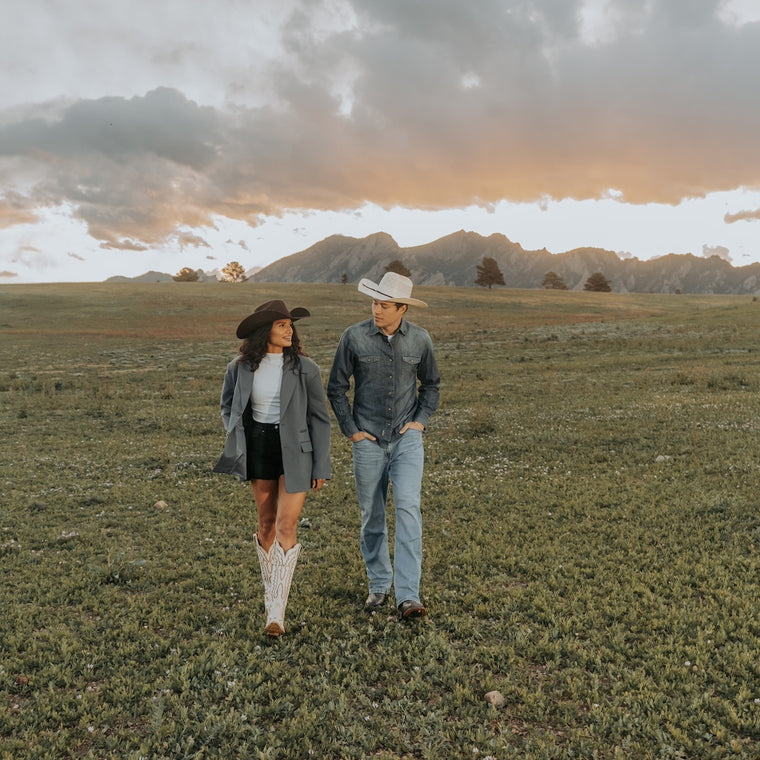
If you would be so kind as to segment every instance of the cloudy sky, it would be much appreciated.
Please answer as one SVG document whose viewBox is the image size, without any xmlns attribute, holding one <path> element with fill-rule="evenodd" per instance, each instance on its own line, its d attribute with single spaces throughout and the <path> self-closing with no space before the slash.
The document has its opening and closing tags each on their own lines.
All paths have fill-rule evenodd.
<svg viewBox="0 0 760 760">
<path fill-rule="evenodd" d="M 760 260 L 760 3 L 756 0 L 325 0 L 129 0 L 26 0 L 4 4 L 0 48 L 0 283 L 101 280 L 115 274 L 133 276 L 154 269 L 175 274 L 183 266 L 212 270 L 234 260 L 249 269 L 301 250 L 333 233 L 359 237 L 383 230 L 404 246 L 428 242 L 460 229 L 503 234 L 527 249 L 547 248 L 556 253 L 589 244 L 644 259 L 672 252 L 723 256 L 739 267 Z"/>
</svg>

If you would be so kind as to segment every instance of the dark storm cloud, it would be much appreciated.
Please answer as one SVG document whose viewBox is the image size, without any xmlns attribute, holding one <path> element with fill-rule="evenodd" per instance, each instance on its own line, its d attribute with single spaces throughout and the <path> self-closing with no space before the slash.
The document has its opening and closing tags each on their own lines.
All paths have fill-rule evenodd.
<svg viewBox="0 0 760 760">
<path fill-rule="evenodd" d="M 211 108 L 198 106 L 174 90 L 160 88 L 144 96 L 128 99 L 111 97 L 76 103 L 64 109 L 57 120 L 34 118 L 0 126 L 0 161 L 4 156 L 27 159 L 26 175 L 33 172 L 37 176 L 28 197 L 43 205 L 73 204 L 76 215 L 86 223 L 91 234 L 106 246 L 129 250 L 145 250 L 145 243 L 162 241 L 181 224 L 192 226 L 209 221 L 208 206 L 216 193 L 209 190 L 209 173 L 213 173 L 219 150 L 217 116 Z"/>
<path fill-rule="evenodd" d="M 181 165 L 201 169 L 213 159 L 216 147 L 213 143 L 215 116 L 213 109 L 200 107 L 173 90 L 161 88 L 148 93 L 145 97 L 128 99 L 112 97 L 75 103 L 64 110 L 56 123 L 36 117 L 0 128 L 0 155 L 24 154 L 41 156 L 47 154 L 72 161 L 90 155 L 104 155 L 118 163 L 130 160 L 139 155 L 160 156 Z"/>
<path fill-rule="evenodd" d="M 181 230 L 214 224 L 215 214 L 256 223 L 259 216 L 294 209 L 348 209 L 368 203 L 435 208 L 546 198 L 597 198 L 616 188 L 628 202 L 671 202 L 720 190 L 760 186 L 760 111 L 755 96 L 760 60 L 760 24 L 730 25 L 720 19 L 721 0 L 611 0 L 592 34 L 580 0 L 526 0 L 522 2 L 438 0 L 353 0 L 329 23 L 324 21 L 325 5 L 303 2 L 282 26 L 281 54 L 255 76 L 269 105 L 232 104 L 246 76 L 239 70 L 229 81 L 229 106 L 203 107 L 176 89 L 161 86 L 140 96 L 92 98 L 60 106 L 56 118 L 6 116 L 0 123 L 0 159 L 17 200 L 0 204 L 0 226 L 28 220 L 36 205 L 71 204 L 92 235 L 109 248 L 140 250 L 169 239 L 195 245 Z M 170 48 L 163 57 L 175 66 L 179 60 Z"/>
</svg>

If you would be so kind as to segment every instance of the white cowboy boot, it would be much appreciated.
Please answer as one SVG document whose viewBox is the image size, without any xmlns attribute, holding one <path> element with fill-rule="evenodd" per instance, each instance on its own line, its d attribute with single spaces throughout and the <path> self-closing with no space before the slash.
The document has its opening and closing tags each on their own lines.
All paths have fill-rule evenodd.
<svg viewBox="0 0 760 760">
<path fill-rule="evenodd" d="M 279 636 L 285 632 L 284 623 L 284 617 L 290 590 L 291 583 L 301 546 L 297 544 L 285 552 L 277 541 L 273 545 L 274 553 L 273 557 L 272 570 L 269 587 L 269 597 L 267 605 L 267 618 L 266 633 L 272 636 Z"/>
<path fill-rule="evenodd" d="M 265 551 L 259 542 L 258 535 L 254 533 L 254 539 L 257 551 L 261 571 L 261 575 L 264 588 L 264 595 L 265 607 L 268 616 L 269 588 L 271 580 L 272 567 L 274 556 L 274 547 L 276 542 L 272 544 L 269 550 Z"/>
</svg>

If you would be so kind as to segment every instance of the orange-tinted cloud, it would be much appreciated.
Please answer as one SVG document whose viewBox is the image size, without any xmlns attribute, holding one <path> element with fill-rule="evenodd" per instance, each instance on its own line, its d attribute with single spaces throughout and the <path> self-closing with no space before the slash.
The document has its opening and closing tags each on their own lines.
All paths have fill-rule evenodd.
<svg viewBox="0 0 760 760">
<path fill-rule="evenodd" d="M 26 203 L 12 215 L 0 205 L 0 222 L 32 213 L 33 207 L 67 203 L 106 249 L 142 250 L 167 240 L 182 240 L 183 230 L 212 226 L 217 215 L 257 223 L 258 217 L 296 209 L 351 209 L 369 203 L 431 209 L 547 198 L 599 198 L 614 187 L 628 203 L 678 203 L 681 199 L 739 187 L 760 187 L 760 108 L 754 95 L 760 62 L 760 24 L 730 25 L 720 18 L 721 0 L 607 0 L 598 39 L 590 39 L 582 24 L 585 5 L 581 0 L 528 0 L 520 5 L 491 0 L 470 3 L 424 0 L 413 3 L 352 0 L 352 21 L 332 28 L 316 22 L 317 5 L 304 2 L 282 27 L 281 55 L 267 63 L 267 103 L 214 108 L 194 102 L 178 90 L 162 86 L 137 97 L 102 97 L 61 105 L 55 115 L 10 116 L 0 123 L 0 162 L 11 162 L 10 185 Z"/>
<path fill-rule="evenodd" d="M 732 261 L 729 249 L 724 246 L 710 246 L 705 244 L 702 248 L 702 256 L 705 258 L 716 256 L 730 262 Z"/>
<path fill-rule="evenodd" d="M 724 217 L 724 221 L 729 224 L 739 221 L 747 221 L 760 220 L 760 209 L 752 211 L 746 209 L 736 213 L 727 213 Z"/>
<path fill-rule="evenodd" d="M 0 228 L 6 228 L 20 224 L 33 223 L 37 220 L 38 216 L 33 210 L 29 208 L 29 201 L 21 197 L 16 193 L 9 193 L 5 199 L 0 198 Z"/>
</svg>

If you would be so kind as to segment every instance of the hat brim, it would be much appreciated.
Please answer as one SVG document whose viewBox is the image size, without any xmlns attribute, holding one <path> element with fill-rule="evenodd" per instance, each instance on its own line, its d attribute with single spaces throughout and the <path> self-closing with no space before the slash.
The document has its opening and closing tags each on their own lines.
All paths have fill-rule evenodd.
<svg viewBox="0 0 760 760">
<path fill-rule="evenodd" d="M 378 289 L 378 285 L 365 278 L 360 280 L 358 287 L 358 291 L 377 300 L 399 303 L 427 308 L 428 304 L 416 298 L 410 298 L 398 297 L 385 293 Z"/>
<path fill-rule="evenodd" d="M 237 338 L 244 339 L 251 335 L 256 329 L 282 319 L 289 319 L 294 322 L 300 319 L 310 316 L 310 312 L 306 309 L 301 307 L 296 307 L 288 314 L 276 311 L 267 311 L 255 312 L 244 319 L 238 326 L 236 332 Z"/>
</svg>

